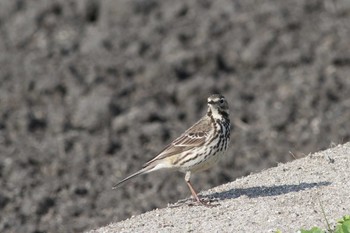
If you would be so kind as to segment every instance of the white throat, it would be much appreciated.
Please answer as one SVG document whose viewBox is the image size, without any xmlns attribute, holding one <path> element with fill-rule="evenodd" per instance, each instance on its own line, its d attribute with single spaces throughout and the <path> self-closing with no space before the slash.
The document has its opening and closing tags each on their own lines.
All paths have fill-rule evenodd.
<svg viewBox="0 0 350 233">
<path fill-rule="evenodd" d="M 222 117 L 222 115 L 218 112 L 219 111 L 215 108 L 210 107 L 210 108 L 213 118 L 217 119 L 221 119 Z"/>
</svg>

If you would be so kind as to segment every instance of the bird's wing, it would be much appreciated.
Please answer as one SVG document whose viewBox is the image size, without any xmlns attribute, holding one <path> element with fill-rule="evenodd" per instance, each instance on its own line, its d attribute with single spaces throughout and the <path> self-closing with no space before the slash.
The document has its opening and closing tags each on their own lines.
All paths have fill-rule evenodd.
<svg viewBox="0 0 350 233">
<path fill-rule="evenodd" d="M 208 137 L 211 127 L 210 128 L 210 123 L 211 122 L 206 119 L 202 119 L 199 121 L 190 128 L 180 136 L 173 141 L 172 143 L 167 146 L 154 158 L 145 164 L 144 168 L 155 161 L 163 159 L 183 152 L 191 149 L 195 147 L 202 146 L 206 141 Z"/>
</svg>

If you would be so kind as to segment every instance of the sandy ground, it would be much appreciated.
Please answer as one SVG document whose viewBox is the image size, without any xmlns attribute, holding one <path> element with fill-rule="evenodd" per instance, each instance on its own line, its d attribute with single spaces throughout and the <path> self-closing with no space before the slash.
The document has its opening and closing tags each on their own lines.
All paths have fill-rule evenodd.
<svg viewBox="0 0 350 233">
<path fill-rule="evenodd" d="M 350 200 L 349 196 L 350 178 L 350 142 L 321 152 L 309 155 L 305 158 L 296 160 L 261 172 L 244 177 L 201 193 L 204 198 L 212 199 L 212 203 L 218 205 L 213 207 L 193 206 L 184 203 L 180 204 L 170 205 L 168 207 L 151 211 L 120 222 L 114 223 L 96 230 L 88 231 L 92 233 L 131 232 L 274 232 L 278 229 L 284 232 L 295 232 L 302 228 L 309 229 L 315 225 L 326 229 L 326 221 L 322 213 L 322 205 L 329 222 L 334 225 L 339 218 L 346 214 L 350 214 Z"/>
</svg>

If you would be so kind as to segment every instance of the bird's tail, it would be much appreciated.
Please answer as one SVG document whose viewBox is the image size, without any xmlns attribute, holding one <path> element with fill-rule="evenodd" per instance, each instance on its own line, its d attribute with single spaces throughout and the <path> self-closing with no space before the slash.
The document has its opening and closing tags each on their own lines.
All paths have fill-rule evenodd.
<svg viewBox="0 0 350 233">
<path fill-rule="evenodd" d="M 142 169 L 133 174 L 132 174 L 119 182 L 114 186 L 113 185 L 112 189 L 115 189 L 119 187 L 125 182 L 139 175 L 140 175 L 152 172 L 158 170 L 167 168 L 170 169 L 172 168 L 172 164 L 170 162 L 162 160 L 156 160 L 146 163 Z"/>
<path fill-rule="evenodd" d="M 150 172 L 149 168 L 146 167 L 125 178 L 112 187 L 112 189 L 116 189 L 118 188 L 127 181 L 139 175 L 140 175 Z"/>
</svg>

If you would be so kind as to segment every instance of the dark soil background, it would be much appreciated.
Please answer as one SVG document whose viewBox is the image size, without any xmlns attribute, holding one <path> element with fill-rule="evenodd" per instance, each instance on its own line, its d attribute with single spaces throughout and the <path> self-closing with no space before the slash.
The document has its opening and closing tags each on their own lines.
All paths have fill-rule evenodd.
<svg viewBox="0 0 350 233">
<path fill-rule="evenodd" d="M 219 92 L 226 96 L 230 105 L 233 128 L 230 148 L 225 159 L 211 170 L 193 177 L 193 183 L 198 190 L 206 189 L 262 169 L 329 147 L 333 143 L 343 143 L 350 140 L 350 2 L 310 0 L 283 1 L 223 0 L 218 1 L 200 0 L 163 1 L 149 0 L 56 0 L 0 0 L 0 232 L 79 232 L 123 219 L 189 196 L 189 191 L 183 180 L 183 174 L 162 172 L 140 177 L 117 190 L 111 190 L 112 185 L 126 175 L 137 170 L 173 139 L 205 113 L 207 95 Z"/>
</svg>

